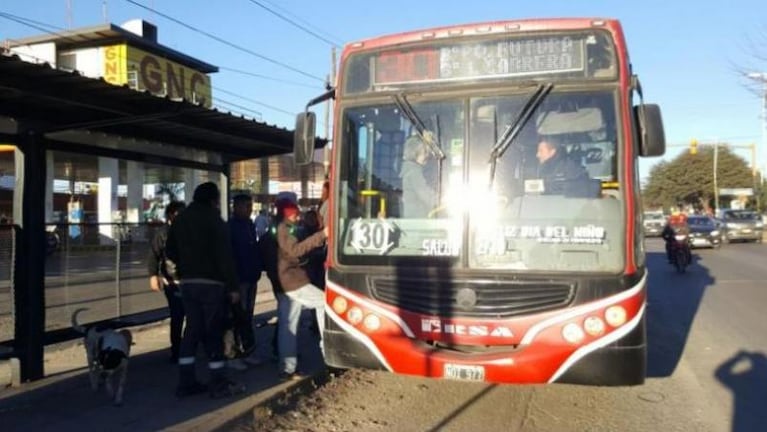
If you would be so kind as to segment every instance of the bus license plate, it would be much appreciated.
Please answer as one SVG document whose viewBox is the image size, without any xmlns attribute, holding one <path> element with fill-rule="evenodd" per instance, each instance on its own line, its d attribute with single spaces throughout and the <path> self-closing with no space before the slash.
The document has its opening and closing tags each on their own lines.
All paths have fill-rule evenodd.
<svg viewBox="0 0 767 432">
<path fill-rule="evenodd" d="M 464 365 L 456 364 L 448 364 L 450 363 L 444 365 L 443 373 L 443 377 L 449 379 L 476 381 L 484 381 L 485 377 L 485 370 L 483 366 Z"/>
</svg>

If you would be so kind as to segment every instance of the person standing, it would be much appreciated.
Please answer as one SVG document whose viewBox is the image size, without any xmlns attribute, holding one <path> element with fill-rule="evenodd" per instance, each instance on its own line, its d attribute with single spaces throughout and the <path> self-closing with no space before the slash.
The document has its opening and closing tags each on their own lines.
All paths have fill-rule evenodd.
<svg viewBox="0 0 767 432">
<path fill-rule="evenodd" d="M 239 289 L 228 229 L 220 214 L 220 194 L 216 183 L 208 182 L 197 186 L 194 192 L 193 201 L 186 210 L 178 215 L 169 229 L 166 250 L 167 257 L 176 263 L 187 322 L 181 342 L 179 362 L 179 383 L 175 395 L 182 397 L 205 391 L 205 387 L 197 381 L 195 371 L 195 356 L 198 344 L 202 344 L 207 354 L 210 377 L 207 389 L 211 397 L 217 398 L 239 394 L 245 391 L 245 387 L 228 379 L 225 374 L 224 337 L 227 303 L 235 304 L 239 302 Z"/>
<path fill-rule="evenodd" d="M 184 311 L 175 263 L 168 259 L 165 252 L 168 230 L 176 217 L 185 207 L 185 203 L 177 201 L 171 201 L 165 209 L 165 224 L 159 228 L 152 241 L 148 261 L 150 281 L 150 288 L 154 291 L 163 291 L 168 304 L 170 319 L 170 332 L 171 354 L 170 359 L 171 363 L 178 363 L 184 318 Z"/>
<path fill-rule="evenodd" d="M 278 210 L 281 221 L 277 227 L 277 262 L 279 282 L 286 296 L 294 302 L 306 308 L 315 310 L 320 336 L 324 334 L 325 312 L 325 292 L 311 283 L 306 271 L 302 266 L 301 259 L 310 251 L 324 245 L 328 231 L 327 227 L 315 233 L 300 241 L 296 237 L 297 224 L 301 212 L 295 203 L 286 200 L 279 203 Z M 300 317 L 300 308 L 296 316 L 289 320 L 289 324 L 284 334 L 279 334 L 279 347 L 280 357 L 286 360 L 281 366 L 280 379 L 287 380 L 300 378 L 295 369 L 297 360 L 294 356 L 296 349 L 298 325 Z M 324 352 L 321 340 L 320 349 Z"/>
<path fill-rule="evenodd" d="M 405 141 L 403 152 L 403 162 L 401 167 L 403 212 L 402 216 L 406 218 L 427 218 L 429 214 L 437 205 L 436 193 L 426 180 L 424 173 L 424 168 L 429 158 L 429 151 L 425 143 L 417 136 L 412 136 Z"/>
<path fill-rule="evenodd" d="M 243 355 L 245 363 L 258 366 L 261 362 L 255 355 L 256 343 L 253 328 L 253 316 L 256 298 L 257 285 L 263 269 L 263 264 L 256 237 L 255 225 L 250 218 L 253 202 L 250 195 L 240 194 L 233 198 L 233 210 L 232 217 L 228 222 L 233 253 L 236 266 L 239 287 L 240 303 L 233 305 L 233 319 L 235 338 Z"/>
<path fill-rule="evenodd" d="M 278 262 L 277 226 L 281 221 L 281 214 L 276 214 L 266 232 L 259 239 L 259 246 L 267 277 L 271 283 L 273 294 L 277 301 L 277 316 L 276 329 L 272 337 L 272 356 L 279 360 L 281 370 L 295 371 L 297 363 L 296 345 L 286 346 L 285 342 L 290 340 L 289 329 L 294 328 L 293 334 L 297 331 L 302 310 L 301 305 L 294 301 L 286 295 L 279 281 Z M 280 199 L 274 206 L 280 207 Z"/>
<path fill-rule="evenodd" d="M 256 217 L 254 223 L 255 223 L 255 227 L 256 237 L 259 241 L 266 233 L 269 228 L 269 218 L 265 209 L 261 209 Z"/>
</svg>

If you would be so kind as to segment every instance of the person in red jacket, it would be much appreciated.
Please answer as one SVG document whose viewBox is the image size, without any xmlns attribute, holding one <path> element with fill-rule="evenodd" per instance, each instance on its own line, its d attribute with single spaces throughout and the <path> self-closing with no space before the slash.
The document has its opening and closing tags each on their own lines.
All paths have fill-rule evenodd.
<svg viewBox="0 0 767 432">
<path fill-rule="evenodd" d="M 297 226 L 301 212 L 295 203 L 286 200 L 278 202 L 278 217 L 282 217 L 277 229 L 277 266 L 279 282 L 287 297 L 306 308 L 315 310 L 320 335 L 323 336 L 325 317 L 324 311 L 325 303 L 325 294 L 323 290 L 311 283 L 308 275 L 302 264 L 302 258 L 309 252 L 316 248 L 323 246 L 327 237 L 327 227 L 315 233 L 300 241 L 296 237 Z M 280 334 L 280 352 L 281 357 L 295 351 L 298 326 L 297 321 L 285 332 Z M 290 379 L 301 378 L 296 373 L 295 364 L 289 365 L 283 364 L 280 379 Z M 320 349 L 324 351 L 320 340 Z"/>
</svg>

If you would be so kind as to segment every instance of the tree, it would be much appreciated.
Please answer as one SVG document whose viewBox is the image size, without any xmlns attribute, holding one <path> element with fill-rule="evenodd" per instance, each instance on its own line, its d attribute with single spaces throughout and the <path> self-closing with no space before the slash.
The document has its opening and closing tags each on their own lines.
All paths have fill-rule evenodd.
<svg viewBox="0 0 767 432">
<path fill-rule="evenodd" d="M 649 179 L 643 191 L 644 204 L 649 207 L 662 207 L 667 208 L 680 205 L 690 205 L 699 210 L 708 210 L 714 207 L 714 183 L 713 179 L 714 149 L 713 145 L 701 145 L 698 154 L 694 155 L 684 152 L 671 161 L 663 161 L 655 165 L 651 170 Z M 723 143 L 718 150 L 718 161 L 717 184 L 719 188 L 754 188 L 754 181 L 751 170 L 747 162 L 741 157 L 734 153 Z M 720 206 L 722 206 L 722 197 L 720 197 Z"/>
</svg>

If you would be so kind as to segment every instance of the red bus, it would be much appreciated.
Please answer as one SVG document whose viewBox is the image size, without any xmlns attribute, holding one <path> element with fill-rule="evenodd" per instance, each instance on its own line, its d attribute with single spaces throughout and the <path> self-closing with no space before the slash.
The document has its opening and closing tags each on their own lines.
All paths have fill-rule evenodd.
<svg viewBox="0 0 767 432">
<path fill-rule="evenodd" d="M 620 23 L 613 19 L 587 18 L 505 21 L 436 28 L 380 37 L 349 44 L 343 50 L 336 87 L 309 102 L 306 111 L 297 117 L 294 155 L 298 164 L 311 162 L 316 118 L 308 108 L 324 100 L 335 99 L 328 224 L 332 233 L 328 242 L 325 347 L 327 364 L 340 368 L 363 367 L 428 377 L 507 383 L 576 383 L 592 385 L 643 384 L 646 368 L 646 267 L 642 233 L 638 156 L 661 156 L 666 146 L 659 106 L 644 103 L 638 78 L 633 72 Z"/>
</svg>

